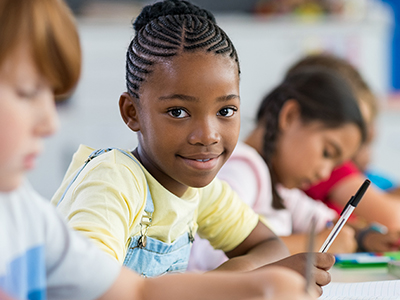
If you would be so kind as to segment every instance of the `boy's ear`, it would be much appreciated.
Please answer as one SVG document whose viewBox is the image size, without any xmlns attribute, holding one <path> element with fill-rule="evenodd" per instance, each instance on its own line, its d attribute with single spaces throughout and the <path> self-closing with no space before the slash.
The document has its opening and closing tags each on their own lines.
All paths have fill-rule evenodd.
<svg viewBox="0 0 400 300">
<path fill-rule="evenodd" d="M 300 106 L 299 105 L 297 101 L 293 99 L 288 99 L 284 104 L 279 114 L 279 131 L 283 132 L 287 130 L 292 124 L 297 121 L 298 122 L 301 116 Z"/>
<path fill-rule="evenodd" d="M 130 94 L 126 92 L 124 92 L 120 97 L 119 101 L 120 113 L 124 121 L 130 129 L 136 132 L 140 130 L 139 120 L 138 115 L 138 109 L 137 105 L 136 100 L 132 98 Z"/>
</svg>

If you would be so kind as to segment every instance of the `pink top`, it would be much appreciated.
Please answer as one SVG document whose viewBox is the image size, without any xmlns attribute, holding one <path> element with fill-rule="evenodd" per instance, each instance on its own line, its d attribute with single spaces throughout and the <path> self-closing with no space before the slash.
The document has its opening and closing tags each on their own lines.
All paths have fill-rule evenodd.
<svg viewBox="0 0 400 300">
<path fill-rule="evenodd" d="M 308 196 L 314 199 L 319 199 L 330 207 L 335 209 L 339 214 L 343 208 L 338 206 L 330 200 L 329 195 L 333 187 L 342 180 L 351 176 L 357 175 L 361 173 L 356 166 L 352 161 L 348 161 L 333 170 L 329 179 L 325 181 L 320 182 L 312 186 L 308 189 L 304 191 Z"/>
<path fill-rule="evenodd" d="M 270 174 L 267 164 L 254 148 L 239 142 L 230 158 L 222 168 L 218 175 L 219 178 L 228 182 L 241 198 L 246 203 L 254 209 L 259 214 L 264 217 L 269 227 L 279 236 L 285 236 L 295 233 L 299 233 L 308 232 L 311 217 L 315 216 L 317 221 L 316 230 L 320 231 L 325 228 L 327 222 L 332 220 L 337 216 L 336 212 L 330 209 L 323 203 L 310 198 L 302 191 L 298 189 L 288 189 L 281 186 L 277 186 L 278 191 L 282 198 L 286 209 L 275 210 L 272 206 L 272 190 Z M 197 236 L 192 248 L 188 269 L 190 271 L 205 271 L 213 269 L 217 267 L 227 259 L 223 251 L 213 249 L 207 241 Z"/>
</svg>

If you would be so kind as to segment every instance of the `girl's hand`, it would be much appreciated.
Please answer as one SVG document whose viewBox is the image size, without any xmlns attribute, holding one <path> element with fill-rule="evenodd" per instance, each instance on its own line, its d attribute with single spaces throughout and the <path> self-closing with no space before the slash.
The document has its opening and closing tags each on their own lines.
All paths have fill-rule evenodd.
<svg viewBox="0 0 400 300">
<path fill-rule="evenodd" d="M 297 273 L 285 268 L 277 267 L 271 267 L 266 268 L 263 267 L 256 271 L 250 272 L 257 276 L 257 279 L 253 281 L 260 284 L 259 278 L 261 277 L 264 282 L 265 292 L 264 297 L 260 297 L 245 299 L 248 300 L 308 300 L 317 299 L 319 293 L 314 289 L 306 293 L 305 288 L 306 283 L 304 278 Z"/>
<path fill-rule="evenodd" d="M 329 253 L 321 253 L 317 252 L 319 253 L 314 253 L 314 266 L 312 272 L 315 282 L 314 286 L 318 294 L 321 295 L 322 293 L 322 286 L 326 285 L 331 282 L 331 277 L 328 271 L 333 265 L 335 261 L 335 259 L 333 255 Z M 296 271 L 300 274 L 304 276 L 306 273 L 307 253 L 299 253 L 265 266 L 260 269 L 267 268 L 270 266 L 281 266 L 289 268 Z"/>
<path fill-rule="evenodd" d="M 351 253 L 356 251 L 357 247 L 357 242 L 355 238 L 355 230 L 349 226 L 345 225 L 340 232 L 330 247 L 328 252 L 333 253 Z M 331 232 L 331 229 L 326 229 L 318 233 L 316 237 L 316 245 L 318 245 L 318 249 L 325 241 Z"/>
<path fill-rule="evenodd" d="M 363 238 L 361 242 L 362 244 L 362 248 L 369 252 L 382 252 L 399 251 L 400 247 L 400 232 L 396 231 L 397 232 L 389 232 L 385 234 L 380 233 L 375 231 L 369 231 Z"/>
</svg>

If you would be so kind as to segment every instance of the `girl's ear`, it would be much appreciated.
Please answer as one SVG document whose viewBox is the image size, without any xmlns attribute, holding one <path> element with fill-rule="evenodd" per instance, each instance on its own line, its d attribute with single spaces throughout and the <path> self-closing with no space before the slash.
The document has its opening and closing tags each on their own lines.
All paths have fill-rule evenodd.
<svg viewBox="0 0 400 300">
<path fill-rule="evenodd" d="M 279 131 L 282 132 L 286 131 L 289 127 L 300 120 L 301 116 L 300 106 L 299 105 L 297 101 L 293 99 L 288 99 L 284 104 L 279 114 Z"/>
<path fill-rule="evenodd" d="M 120 109 L 120 113 L 124 121 L 130 129 L 136 132 L 140 130 L 140 126 L 139 122 L 138 111 L 137 102 L 133 99 L 129 93 L 125 92 L 120 96 L 119 105 Z"/>
</svg>

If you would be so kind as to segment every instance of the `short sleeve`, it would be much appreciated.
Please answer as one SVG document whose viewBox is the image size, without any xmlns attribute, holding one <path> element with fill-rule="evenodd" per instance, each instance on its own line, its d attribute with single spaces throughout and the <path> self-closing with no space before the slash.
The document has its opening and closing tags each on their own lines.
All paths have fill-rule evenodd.
<svg viewBox="0 0 400 300">
<path fill-rule="evenodd" d="M 94 159 L 90 162 L 71 186 L 63 201 L 58 205 L 57 209 L 61 215 L 65 217 L 69 226 L 91 239 L 101 249 L 112 256 L 121 264 L 124 260 L 129 239 L 139 222 L 139 217 L 143 212 L 146 199 L 146 180 L 142 170 L 128 157 L 116 151 L 112 151 Z"/>
<path fill-rule="evenodd" d="M 248 205 L 241 201 L 237 194 L 233 191 L 227 183 L 216 178 L 210 185 L 202 189 L 201 200 L 200 200 L 198 220 L 198 232 L 200 237 L 209 240 L 211 245 L 216 249 L 220 249 L 227 252 L 235 248 L 246 239 L 258 223 L 259 217 Z"/>
</svg>

